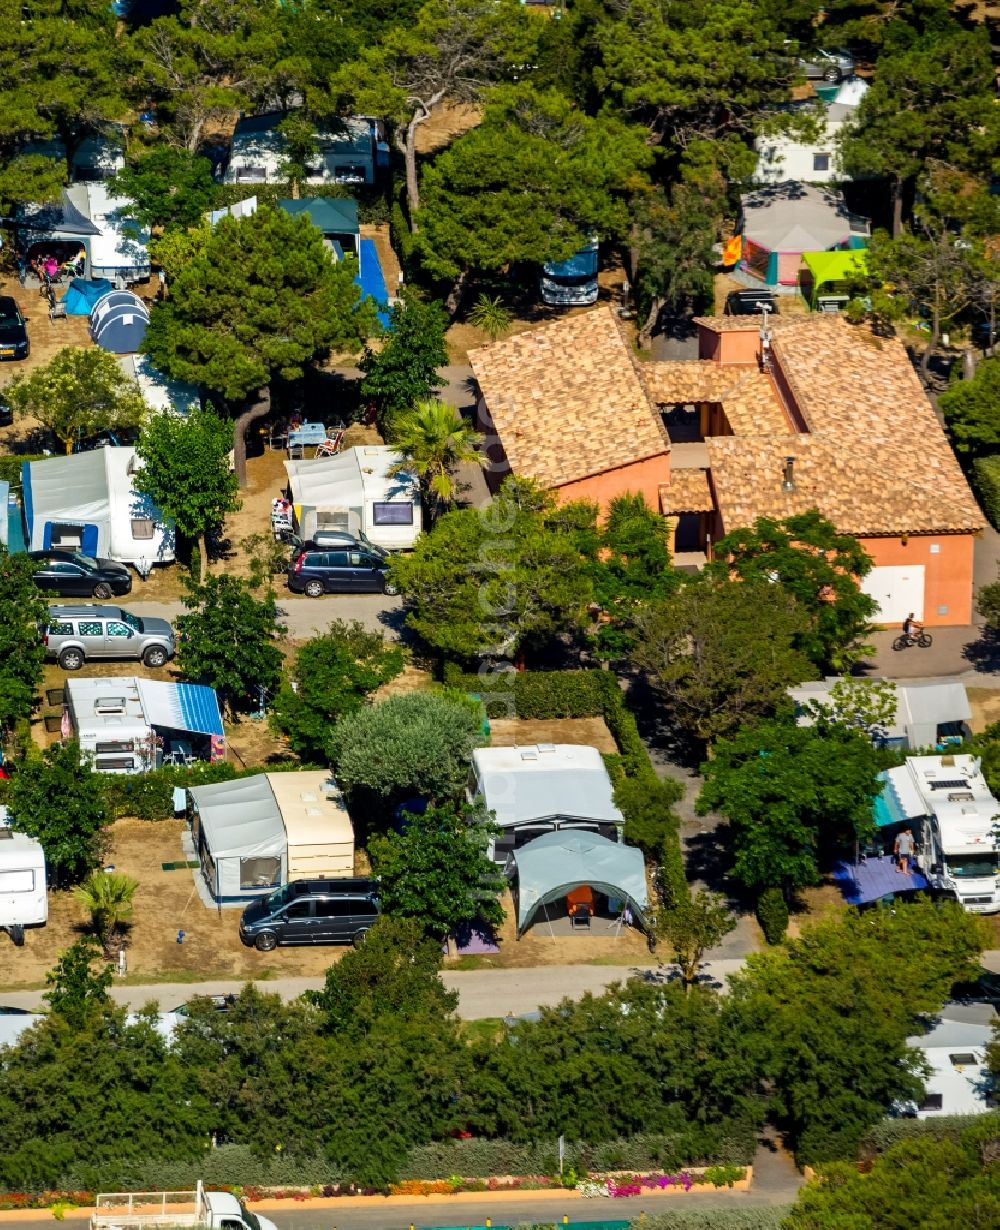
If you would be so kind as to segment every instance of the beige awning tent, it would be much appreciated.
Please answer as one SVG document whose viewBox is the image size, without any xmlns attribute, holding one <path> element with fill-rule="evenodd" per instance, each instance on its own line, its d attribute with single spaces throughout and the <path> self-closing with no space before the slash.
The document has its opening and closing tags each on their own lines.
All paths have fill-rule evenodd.
<svg viewBox="0 0 1000 1230">
<path fill-rule="evenodd" d="M 265 774 L 284 824 L 287 841 L 287 880 L 354 875 L 354 838 L 353 827 L 342 797 L 328 770 Z"/>
</svg>

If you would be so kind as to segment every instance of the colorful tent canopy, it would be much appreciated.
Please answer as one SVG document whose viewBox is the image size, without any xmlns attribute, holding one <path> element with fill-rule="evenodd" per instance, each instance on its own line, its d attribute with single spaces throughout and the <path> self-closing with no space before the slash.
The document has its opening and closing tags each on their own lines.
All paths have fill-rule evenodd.
<svg viewBox="0 0 1000 1230">
<path fill-rule="evenodd" d="M 841 282 L 853 277 L 863 276 L 867 275 L 867 250 L 852 250 L 820 251 L 804 252 L 801 256 L 812 276 L 811 304 L 814 308 L 820 291 L 825 284 Z"/>
<path fill-rule="evenodd" d="M 62 297 L 67 315 L 89 315 L 100 298 L 114 290 L 112 282 L 106 279 L 87 280 L 82 278 L 73 278 Z"/>
</svg>

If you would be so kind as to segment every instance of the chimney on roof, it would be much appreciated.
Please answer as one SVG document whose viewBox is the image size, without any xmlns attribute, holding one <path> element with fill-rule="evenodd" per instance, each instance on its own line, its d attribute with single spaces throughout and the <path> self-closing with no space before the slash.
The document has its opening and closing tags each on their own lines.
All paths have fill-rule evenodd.
<svg viewBox="0 0 1000 1230">
<path fill-rule="evenodd" d="M 786 456 L 783 471 L 782 491 L 787 492 L 794 492 L 796 489 L 794 478 L 794 470 L 795 456 Z"/>
</svg>

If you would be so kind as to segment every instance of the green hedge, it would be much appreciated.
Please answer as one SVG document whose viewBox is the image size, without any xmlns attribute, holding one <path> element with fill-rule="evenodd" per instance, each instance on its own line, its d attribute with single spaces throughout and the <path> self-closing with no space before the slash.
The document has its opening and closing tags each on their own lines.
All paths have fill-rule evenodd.
<svg viewBox="0 0 1000 1230">
<path fill-rule="evenodd" d="M 9 483 L 12 491 L 21 492 L 21 468 L 23 463 L 35 461 L 44 459 L 42 454 L 25 454 L 16 456 L 10 455 L 0 456 L 0 481 L 5 481 Z"/>
<path fill-rule="evenodd" d="M 513 670 L 483 675 L 465 674 L 451 664 L 445 666 L 443 678 L 445 685 L 481 695 L 490 718 L 548 719 L 589 717 L 603 715 L 605 703 L 601 680 L 605 672 L 581 670 L 577 671 L 521 672 Z"/>
<path fill-rule="evenodd" d="M 791 1211 L 792 1205 L 747 1208 L 711 1209 L 693 1207 L 673 1210 L 668 1213 L 650 1215 L 642 1214 L 630 1223 L 634 1230 L 714 1230 L 780 1230 Z"/>
<path fill-rule="evenodd" d="M 340 1182 L 349 1177 L 334 1163 L 322 1156 L 302 1157 L 279 1155 L 258 1156 L 248 1145 L 226 1144 L 188 1162 L 151 1159 L 122 1164 L 118 1174 L 67 1173 L 58 1186 L 63 1190 L 82 1190 L 95 1186 L 127 1190 L 188 1190 L 200 1179 L 211 1185 L 240 1186 L 310 1186 Z M 583 1172 L 674 1170 L 712 1163 L 746 1166 L 752 1159 L 755 1145 L 752 1131 L 741 1138 L 695 1127 L 679 1136 L 644 1135 L 593 1145 L 566 1141 L 565 1166 Z M 449 1141 L 411 1148 L 399 1168 L 399 1179 L 489 1178 L 494 1175 L 526 1176 L 558 1173 L 558 1148 L 555 1142 L 534 1145 L 475 1138 Z"/>
<path fill-rule="evenodd" d="M 355 200 L 358 205 L 360 223 L 376 225 L 390 222 L 391 206 L 389 198 L 384 188 L 372 185 L 357 185 L 349 187 L 344 185 L 329 184 L 325 185 L 303 185 L 301 195 L 305 197 L 320 197 Z M 217 186 L 217 208 L 227 207 L 254 196 L 260 204 L 274 204 L 280 199 L 288 199 L 292 195 L 290 183 L 278 184 L 221 184 Z"/>
<path fill-rule="evenodd" d="M 900 1141 L 917 1137 L 929 1136 L 935 1139 L 949 1139 L 958 1141 L 964 1132 L 972 1128 L 985 1132 L 992 1130 L 1000 1137 L 1000 1111 L 982 1115 L 946 1115 L 925 1119 L 886 1119 L 874 1126 L 862 1142 L 861 1155 L 868 1158 L 882 1154 Z"/>
<path fill-rule="evenodd" d="M 979 458 L 974 462 L 973 469 L 974 480 L 982 508 L 994 529 L 1000 529 L 1000 453 Z"/>
<path fill-rule="evenodd" d="M 189 768 L 182 766 L 166 766 L 146 774 L 128 775 L 100 774 L 109 820 L 128 816 L 144 820 L 157 821 L 173 817 L 173 788 L 201 785 L 255 775 L 265 771 L 261 768 L 235 769 L 228 761 L 215 764 L 199 763 Z M 267 766 L 266 772 L 294 771 L 304 767 L 297 762 L 288 761 Z"/>
</svg>

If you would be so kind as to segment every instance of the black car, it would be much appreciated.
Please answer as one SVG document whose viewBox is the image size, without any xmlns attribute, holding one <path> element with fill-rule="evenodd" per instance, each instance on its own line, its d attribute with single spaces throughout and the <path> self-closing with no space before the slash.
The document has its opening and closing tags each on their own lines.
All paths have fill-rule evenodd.
<svg viewBox="0 0 1000 1230">
<path fill-rule="evenodd" d="M 778 311 L 776 299 L 773 292 L 765 290 L 760 291 L 745 289 L 731 292 L 726 298 L 725 315 L 753 315 L 761 313 L 762 307 L 766 305 L 769 311 L 774 312 Z"/>
<path fill-rule="evenodd" d="M 34 575 L 35 584 L 44 591 L 66 597 L 90 597 L 101 599 L 128 594 L 132 587 L 132 578 L 126 566 L 110 559 L 95 559 L 73 551 L 51 550 L 31 551 L 28 556 L 37 564 Z"/>
<path fill-rule="evenodd" d="M 339 549 L 317 549 L 305 546 L 298 550 L 287 574 L 288 588 L 294 592 L 317 598 L 325 593 L 353 593 L 376 592 L 392 595 L 399 592 L 387 577 L 388 562 L 385 557 L 361 546 L 351 550 L 346 545 Z"/>
<path fill-rule="evenodd" d="M 259 898 L 246 907 L 240 919 L 239 932 L 242 944 L 267 952 L 281 945 L 308 945 L 362 942 L 380 914 L 378 881 L 366 878 L 291 881 L 267 896 Z"/>
<path fill-rule="evenodd" d="M 30 344 L 24 319 L 14 298 L 10 296 L 0 296 L 0 359 L 25 360 L 30 352 Z"/>
<path fill-rule="evenodd" d="M 0 395 L 0 427 L 8 427 L 12 425 L 14 421 L 14 417 L 13 410 L 8 401 Z"/>
</svg>

